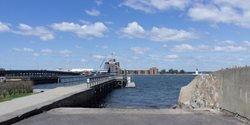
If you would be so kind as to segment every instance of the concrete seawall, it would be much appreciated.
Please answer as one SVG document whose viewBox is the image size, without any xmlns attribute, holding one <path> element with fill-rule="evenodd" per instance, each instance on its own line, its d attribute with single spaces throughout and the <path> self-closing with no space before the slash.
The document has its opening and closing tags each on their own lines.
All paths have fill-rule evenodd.
<svg viewBox="0 0 250 125">
<path fill-rule="evenodd" d="M 223 109 L 240 115 L 249 119 L 250 119 L 250 67 L 243 68 L 237 68 L 221 70 L 210 74 L 202 75 L 197 76 L 188 86 L 182 87 L 179 98 L 179 104 L 182 106 L 186 106 L 190 108 L 204 108 L 219 109 Z"/>
</svg>

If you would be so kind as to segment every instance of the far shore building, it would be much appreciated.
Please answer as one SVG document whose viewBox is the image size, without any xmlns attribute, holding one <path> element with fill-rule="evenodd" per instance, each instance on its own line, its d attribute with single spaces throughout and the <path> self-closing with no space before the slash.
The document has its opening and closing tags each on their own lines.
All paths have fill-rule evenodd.
<svg viewBox="0 0 250 125">
<path fill-rule="evenodd" d="M 153 67 L 147 70 L 127 70 L 127 74 L 132 75 L 157 75 L 158 73 L 158 69 L 159 68 Z"/>
<path fill-rule="evenodd" d="M 110 59 L 106 62 L 105 61 L 104 70 L 105 71 L 109 74 L 112 75 L 117 75 L 122 73 L 122 71 L 120 67 L 120 63 L 115 60 L 117 59 L 112 58 Z"/>
</svg>

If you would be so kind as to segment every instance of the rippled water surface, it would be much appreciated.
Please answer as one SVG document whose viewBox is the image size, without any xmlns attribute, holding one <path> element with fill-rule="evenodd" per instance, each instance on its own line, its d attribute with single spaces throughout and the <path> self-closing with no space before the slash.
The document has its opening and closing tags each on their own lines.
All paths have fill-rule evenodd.
<svg viewBox="0 0 250 125">
<path fill-rule="evenodd" d="M 195 76 L 189 75 L 159 75 L 155 76 L 134 76 L 133 79 L 134 83 L 135 81 L 136 87 L 134 88 L 127 88 L 117 89 L 111 92 L 106 98 L 103 103 L 104 106 L 110 108 L 167 108 L 177 103 L 178 98 L 181 87 L 186 85 L 193 80 Z"/>
</svg>

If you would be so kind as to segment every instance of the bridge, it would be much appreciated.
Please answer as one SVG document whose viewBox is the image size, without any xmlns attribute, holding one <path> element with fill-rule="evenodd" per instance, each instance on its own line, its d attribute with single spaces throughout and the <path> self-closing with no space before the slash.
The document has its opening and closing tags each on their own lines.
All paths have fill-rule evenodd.
<svg viewBox="0 0 250 125">
<path fill-rule="evenodd" d="M 4 77 L 8 79 L 26 79 L 31 80 L 35 83 L 34 84 L 53 83 L 57 83 L 58 82 L 58 78 L 64 76 L 79 76 L 80 74 L 81 73 L 70 72 L 62 71 L 44 70 L 0 70 L 0 77 Z"/>
<path fill-rule="evenodd" d="M 98 105 L 98 101 L 111 91 L 116 88 L 124 87 L 126 84 L 126 76 L 110 75 L 104 75 L 98 76 L 84 78 L 81 76 L 68 76 L 60 77 L 60 81 L 57 88 L 45 91 L 41 93 L 16 99 L 9 101 L 0 103 L 0 125 L 11 124 L 23 119 L 40 113 L 54 108 L 61 107 L 92 107 Z M 72 86 L 69 84 L 74 84 Z"/>
</svg>

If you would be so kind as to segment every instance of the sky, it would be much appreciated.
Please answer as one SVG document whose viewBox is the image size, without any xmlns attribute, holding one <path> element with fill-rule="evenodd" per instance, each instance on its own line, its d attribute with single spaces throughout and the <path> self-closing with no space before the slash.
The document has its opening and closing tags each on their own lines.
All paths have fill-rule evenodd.
<svg viewBox="0 0 250 125">
<path fill-rule="evenodd" d="M 157 67 L 160 69 L 183 69 L 187 71 L 193 71 L 197 68 L 204 71 L 215 71 L 223 68 L 249 65 L 250 59 L 250 4 L 250 0 L 144 0 L 76 0 L 72 1 L 68 0 L 0 0 L 0 68 L 11 69 L 53 69 L 62 68 L 66 69 L 79 68 L 86 68 L 101 69 L 102 61 L 106 58 L 110 58 L 112 54 L 121 64 L 121 69 L 148 69 L 151 67 Z"/>
</svg>

